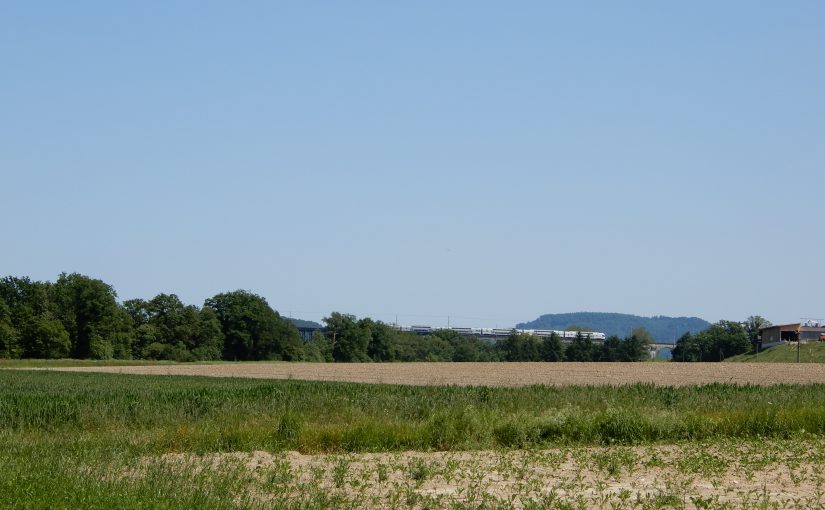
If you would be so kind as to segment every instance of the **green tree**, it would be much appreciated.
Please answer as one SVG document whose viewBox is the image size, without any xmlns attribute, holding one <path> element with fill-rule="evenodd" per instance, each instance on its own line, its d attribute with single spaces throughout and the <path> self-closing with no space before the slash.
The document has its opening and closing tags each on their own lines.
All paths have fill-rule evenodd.
<svg viewBox="0 0 825 510">
<path fill-rule="evenodd" d="M 131 299 L 123 302 L 122 309 L 129 318 L 131 323 L 133 332 L 131 346 L 131 353 L 132 357 L 137 359 L 144 358 L 144 351 L 151 343 L 161 343 L 161 335 L 159 330 L 154 326 L 150 324 L 151 315 L 149 311 L 149 305 L 147 301 L 142 299 Z"/>
<path fill-rule="evenodd" d="M 25 343 L 23 347 L 23 356 L 27 358 L 67 358 L 71 351 L 71 344 L 69 335 L 60 321 L 52 317 L 48 312 L 30 319 L 24 326 L 24 335 Z"/>
<path fill-rule="evenodd" d="M 129 323 L 119 307 L 114 289 L 103 281 L 76 273 L 68 274 L 62 273 L 54 284 L 50 286 L 51 301 L 54 306 L 54 313 L 69 334 L 71 345 L 71 355 L 76 358 L 103 358 L 112 357 L 115 352 L 128 353 L 130 349 L 122 343 L 129 341 Z"/>
<path fill-rule="evenodd" d="M 565 356 L 568 361 L 576 361 L 581 362 L 588 361 L 592 361 L 598 352 L 596 347 L 589 337 L 578 333 L 565 350 Z"/>
<path fill-rule="evenodd" d="M 495 352 L 495 348 L 488 343 L 480 340 L 479 337 L 463 335 L 455 331 L 445 329 L 434 332 L 431 336 L 436 337 L 448 343 L 452 352 L 451 361 L 460 362 L 485 361 L 489 361 L 499 358 Z M 445 353 L 442 348 L 441 354 Z"/>
<path fill-rule="evenodd" d="M 540 355 L 542 361 L 552 362 L 563 361 L 565 358 L 565 348 L 559 337 L 556 333 L 551 333 L 551 335 L 543 338 L 541 342 Z"/>
<path fill-rule="evenodd" d="M 702 361 L 704 357 L 704 353 L 711 348 L 706 345 L 705 338 L 701 338 L 693 335 L 689 332 L 685 332 L 677 341 L 672 351 L 672 361 L 685 362 L 693 362 Z"/>
<path fill-rule="evenodd" d="M 413 333 L 399 332 L 396 338 L 396 360 L 401 361 L 450 361 L 454 359 L 455 355 L 455 350 L 453 342 L 457 339 L 449 333 L 441 334 L 430 334 L 421 336 Z"/>
<path fill-rule="evenodd" d="M 746 331 L 740 322 L 723 320 L 714 324 L 705 331 L 699 334 L 706 334 L 711 338 L 714 345 L 719 349 L 719 360 L 750 351 L 751 345 Z"/>
<path fill-rule="evenodd" d="M 760 329 L 772 326 L 772 323 L 763 317 L 758 315 L 748 317 L 744 322 L 743 326 L 753 350 L 757 350 L 760 346 Z"/>
<path fill-rule="evenodd" d="M 219 319 L 214 309 L 206 308 L 199 310 L 195 305 L 185 305 L 175 294 L 160 294 L 148 302 L 133 301 L 125 304 L 134 320 L 143 321 L 152 328 L 153 342 L 169 346 L 164 348 L 152 347 L 152 356 L 162 355 L 179 361 L 200 360 L 213 360 L 220 359 L 224 345 L 224 336 Z M 141 339 L 142 344 L 147 345 L 146 341 Z"/>
<path fill-rule="evenodd" d="M 624 354 L 623 349 L 623 343 L 621 339 L 615 335 L 611 335 L 605 339 L 600 346 L 594 346 L 595 358 L 599 361 L 611 362 L 616 361 L 623 361 Z"/>
<path fill-rule="evenodd" d="M 677 361 L 720 361 L 725 358 L 750 351 L 751 345 L 744 327 L 739 322 L 722 320 L 696 335 L 685 334 L 677 342 L 672 352 L 672 360 Z"/>
<path fill-rule="evenodd" d="M 11 310 L 2 298 L 0 298 L 0 358 L 18 358 L 21 353 L 19 342 L 20 340 L 20 335 L 16 328 L 12 325 Z"/>
<path fill-rule="evenodd" d="M 366 318 L 359 321 L 359 327 L 367 329 L 370 334 L 370 340 L 367 349 L 367 354 L 372 361 L 381 362 L 391 361 L 395 359 L 396 349 L 395 343 L 396 331 L 390 326 L 381 322 L 372 321 L 371 319 Z"/>
<path fill-rule="evenodd" d="M 150 315 L 148 302 L 143 299 L 131 299 L 123 302 L 122 307 L 129 316 L 132 322 L 132 325 L 136 328 L 142 325 L 149 323 Z"/>
<path fill-rule="evenodd" d="M 647 347 L 649 342 L 635 335 L 622 339 L 614 335 L 609 336 L 601 345 L 596 348 L 597 353 L 596 356 L 599 361 L 618 362 L 622 362 L 643 361 L 649 358 L 649 353 Z"/>
<path fill-rule="evenodd" d="M 362 362 L 369 361 L 368 348 L 372 338 L 369 328 L 363 323 L 359 323 L 353 315 L 332 312 L 329 317 L 322 319 L 326 327 L 326 334 L 331 339 L 333 347 L 333 360 L 339 362 Z"/>
<path fill-rule="evenodd" d="M 310 339 L 304 343 L 301 361 L 310 362 L 329 362 L 333 361 L 332 352 L 332 343 L 322 332 L 315 330 Z"/>
<path fill-rule="evenodd" d="M 0 280 L 0 299 L 7 304 L 9 321 L 19 332 L 23 329 L 25 324 L 32 318 L 51 311 L 48 289 L 48 285 L 41 282 L 33 282 L 27 277 L 20 278 L 8 276 Z"/>
<path fill-rule="evenodd" d="M 264 298 L 247 291 L 240 290 L 219 294 L 206 300 L 203 308 L 210 308 L 215 312 L 225 339 L 223 353 L 224 359 L 235 360 L 256 360 L 273 359 L 294 360 L 302 358 L 301 339 L 297 328 L 271 308 Z"/>
<path fill-rule="evenodd" d="M 465 362 L 482 361 L 482 353 L 478 342 L 475 338 L 462 336 L 457 334 L 456 337 L 449 340 L 453 348 L 453 354 L 452 361 L 457 362 Z"/>
<path fill-rule="evenodd" d="M 635 337 L 636 339 L 644 344 L 649 344 L 656 343 L 650 332 L 645 328 L 640 326 L 635 328 L 631 332 L 631 338 Z"/>
<path fill-rule="evenodd" d="M 524 333 L 513 332 L 506 338 L 498 342 L 499 349 L 503 360 L 508 361 L 541 361 L 541 346 L 538 337 Z"/>
<path fill-rule="evenodd" d="M 204 308 L 197 312 L 197 331 L 189 347 L 195 360 L 217 360 L 221 359 L 224 343 L 224 335 L 221 328 L 221 324 L 215 311 L 210 308 Z"/>
<path fill-rule="evenodd" d="M 55 317 L 54 311 L 55 307 L 50 298 L 50 284 L 42 282 L 35 282 L 26 277 L 21 278 L 9 276 L 0 280 L 0 299 L 5 305 L 2 312 L 6 326 L 0 331 L 6 352 L 11 356 L 20 356 L 30 358 L 57 358 L 68 357 L 71 351 L 71 344 L 68 338 L 68 334 L 62 324 Z"/>
<path fill-rule="evenodd" d="M 419 348 L 416 354 L 416 360 L 436 362 L 441 362 L 452 361 L 454 354 L 454 350 L 453 346 L 450 342 L 439 336 L 431 334 L 421 337 L 418 343 Z"/>
<path fill-rule="evenodd" d="M 637 336 L 637 334 L 632 334 L 630 338 L 625 338 L 622 343 L 621 354 L 620 361 L 626 361 L 633 362 L 644 361 L 650 359 L 650 354 L 648 347 L 651 343 L 649 334 L 645 335 Z"/>
</svg>

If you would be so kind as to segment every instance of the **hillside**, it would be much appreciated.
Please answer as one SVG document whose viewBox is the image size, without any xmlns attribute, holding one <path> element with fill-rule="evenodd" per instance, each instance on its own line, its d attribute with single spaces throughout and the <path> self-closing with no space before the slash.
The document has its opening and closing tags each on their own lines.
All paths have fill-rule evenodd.
<svg viewBox="0 0 825 510">
<path fill-rule="evenodd" d="M 744 354 L 725 359 L 726 362 L 758 362 L 791 363 L 796 362 L 796 344 L 782 344 L 765 350 L 756 355 L 752 353 Z M 809 343 L 800 345 L 800 362 L 811 363 L 825 363 L 825 343 Z"/>
<path fill-rule="evenodd" d="M 673 343 L 683 334 L 688 331 L 696 333 L 709 327 L 710 323 L 702 319 L 694 317 L 671 317 L 663 316 L 645 317 L 628 314 L 588 312 L 579 312 L 575 313 L 551 314 L 544 315 L 532 321 L 519 324 L 515 327 L 522 329 L 546 329 L 563 330 L 573 325 L 582 326 L 611 335 L 622 337 L 628 336 L 633 328 L 642 327 L 648 330 L 655 340 L 664 343 Z"/>
<path fill-rule="evenodd" d="M 312 321 L 293 318 L 285 318 L 289 321 L 293 323 L 296 327 L 301 328 L 320 328 L 323 326 L 316 322 Z"/>
</svg>

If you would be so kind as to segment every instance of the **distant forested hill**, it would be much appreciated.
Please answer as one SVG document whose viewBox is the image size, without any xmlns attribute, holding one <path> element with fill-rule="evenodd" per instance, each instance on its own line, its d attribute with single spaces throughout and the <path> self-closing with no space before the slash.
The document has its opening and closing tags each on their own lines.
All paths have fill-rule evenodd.
<svg viewBox="0 0 825 510">
<path fill-rule="evenodd" d="M 627 314 L 613 313 L 583 312 L 575 313 L 551 314 L 543 315 L 536 320 L 516 325 L 518 329 L 546 329 L 563 330 L 571 326 L 581 326 L 610 335 L 627 337 L 634 328 L 641 327 L 647 329 L 656 341 L 673 343 L 683 334 L 688 331 L 696 333 L 709 327 L 711 323 L 696 317 L 669 317 L 663 316 L 645 317 Z"/>
<path fill-rule="evenodd" d="M 287 320 L 297 327 L 300 328 L 320 328 L 323 326 L 317 322 L 305 320 L 293 318 L 287 318 Z"/>
</svg>

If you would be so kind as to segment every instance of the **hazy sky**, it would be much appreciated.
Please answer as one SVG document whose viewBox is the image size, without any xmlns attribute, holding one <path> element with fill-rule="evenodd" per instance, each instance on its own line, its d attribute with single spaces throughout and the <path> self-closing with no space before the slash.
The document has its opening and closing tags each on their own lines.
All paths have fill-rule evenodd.
<svg viewBox="0 0 825 510">
<path fill-rule="evenodd" d="M 825 2 L 760 2 L 734 2 L 423 2 L 82 2 L 2 2 L 0 12 L 0 274 L 54 280 L 61 271 L 85 273 L 113 284 L 122 300 L 170 292 L 195 305 L 218 292 L 242 288 L 261 294 L 282 314 L 316 320 L 334 310 L 399 322 L 464 325 L 510 325 L 545 313 L 587 311 L 699 316 L 712 321 L 760 314 L 775 322 L 825 315 Z"/>
</svg>

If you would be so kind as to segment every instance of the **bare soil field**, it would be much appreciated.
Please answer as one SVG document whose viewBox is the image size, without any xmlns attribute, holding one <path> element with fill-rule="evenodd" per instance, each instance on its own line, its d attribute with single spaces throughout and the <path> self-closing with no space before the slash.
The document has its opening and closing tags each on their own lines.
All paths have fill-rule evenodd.
<svg viewBox="0 0 825 510">
<path fill-rule="evenodd" d="M 301 501 L 320 491 L 338 498 L 338 502 L 360 508 L 454 508 L 457 503 L 462 508 L 642 508 L 821 508 L 823 475 L 816 457 L 794 445 L 782 442 L 765 444 L 742 443 L 730 448 L 699 444 L 505 451 L 372 453 L 336 455 L 303 455 L 297 452 L 270 453 L 265 451 L 217 453 L 204 455 L 174 454 L 145 458 L 124 476 L 132 478 L 144 476 L 143 471 L 198 474 L 238 470 L 252 474 L 246 493 L 252 502 Z M 821 452 L 821 444 L 814 444 L 813 449 Z"/>
<path fill-rule="evenodd" d="M 825 383 L 825 364 L 761 363 L 519 363 L 512 362 L 488 363 L 351 363 L 244 362 L 188 365 L 65 367 L 44 368 L 44 370 L 136 374 L 282 379 L 418 385 L 500 386 L 511 387 L 540 384 L 549 385 L 616 385 L 640 383 L 674 386 L 721 383 L 764 385 Z"/>
</svg>

